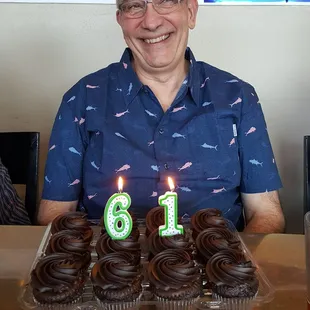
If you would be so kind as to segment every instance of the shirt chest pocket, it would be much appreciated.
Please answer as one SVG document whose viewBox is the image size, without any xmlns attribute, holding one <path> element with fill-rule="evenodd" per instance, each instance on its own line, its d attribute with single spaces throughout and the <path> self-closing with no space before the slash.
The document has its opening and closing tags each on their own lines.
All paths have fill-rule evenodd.
<svg viewBox="0 0 310 310">
<path fill-rule="evenodd" d="M 218 118 L 216 112 L 210 112 L 196 115 L 188 122 L 184 126 L 181 131 L 185 138 L 183 144 L 185 141 L 189 150 L 188 162 L 192 163 L 192 169 L 186 169 L 185 173 L 189 175 L 196 175 L 207 179 L 209 178 L 222 177 L 233 174 L 234 169 L 231 164 L 236 161 L 237 140 L 233 133 L 233 119 L 224 121 Z M 184 148 L 180 144 L 177 149 L 180 152 L 184 154 Z"/>
</svg>

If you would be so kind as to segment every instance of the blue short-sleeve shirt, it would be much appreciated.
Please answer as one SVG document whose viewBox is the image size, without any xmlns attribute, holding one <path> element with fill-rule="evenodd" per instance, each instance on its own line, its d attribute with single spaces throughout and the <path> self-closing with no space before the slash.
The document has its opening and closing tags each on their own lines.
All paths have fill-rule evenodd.
<svg viewBox="0 0 310 310">
<path fill-rule="evenodd" d="M 282 186 L 272 150 L 260 102 L 253 87 L 240 79 L 203 62 L 196 61 L 189 47 L 184 55 L 190 63 L 190 70 L 171 106 L 165 113 L 151 89 L 140 82 L 131 65 L 132 55 L 130 49 L 126 49 L 120 61 L 83 78 L 65 94 L 55 120 L 50 140 L 48 156 L 45 170 L 43 199 L 59 201 L 78 201 L 79 209 L 86 211 L 90 219 L 99 219 L 103 214 L 105 205 L 110 196 L 117 191 L 117 182 L 119 175 L 125 179 L 124 190 L 131 196 L 132 202 L 130 210 L 138 216 L 143 218 L 149 209 L 158 205 L 158 196 L 169 190 L 166 177 L 171 176 L 174 180 L 178 197 L 179 216 L 191 215 L 199 209 L 213 207 L 222 210 L 224 216 L 236 223 L 242 211 L 240 193 L 256 193 L 277 190 Z"/>
</svg>

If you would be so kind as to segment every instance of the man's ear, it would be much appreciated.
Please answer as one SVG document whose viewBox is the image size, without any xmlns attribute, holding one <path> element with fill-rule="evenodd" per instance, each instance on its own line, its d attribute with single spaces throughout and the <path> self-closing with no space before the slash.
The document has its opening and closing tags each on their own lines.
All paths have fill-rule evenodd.
<svg viewBox="0 0 310 310">
<path fill-rule="evenodd" d="M 121 18 L 120 14 L 121 14 L 119 10 L 117 10 L 116 13 L 116 19 L 119 25 L 121 26 Z"/>
<path fill-rule="evenodd" d="M 188 19 L 188 27 L 193 30 L 196 24 L 196 20 L 198 9 L 198 1 L 196 0 L 188 0 L 188 8 L 189 12 Z"/>
</svg>

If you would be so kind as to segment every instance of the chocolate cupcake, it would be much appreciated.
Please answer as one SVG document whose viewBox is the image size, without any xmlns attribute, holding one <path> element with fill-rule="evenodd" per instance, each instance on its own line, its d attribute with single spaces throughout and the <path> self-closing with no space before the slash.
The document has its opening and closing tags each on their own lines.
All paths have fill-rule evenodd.
<svg viewBox="0 0 310 310">
<path fill-rule="evenodd" d="M 39 261 L 31 274 L 31 285 L 33 290 L 33 294 L 36 301 L 41 304 L 69 304 L 78 300 L 83 291 L 83 287 L 86 281 L 87 276 L 83 267 L 84 263 L 74 255 L 63 253 L 55 253 L 46 256 Z"/>
<path fill-rule="evenodd" d="M 85 237 L 83 233 L 79 231 L 69 230 L 64 230 L 56 233 L 51 236 L 46 252 L 46 254 L 59 253 L 65 253 L 72 254 L 78 256 L 77 259 L 80 259 L 83 263 L 83 267 L 86 271 L 91 262 L 91 255 L 89 250 L 90 242 L 85 240 Z"/>
<path fill-rule="evenodd" d="M 64 230 L 76 230 L 82 232 L 84 235 L 84 239 L 87 241 L 91 242 L 93 235 L 93 231 L 90 226 L 88 221 L 87 220 L 87 216 L 85 213 L 79 212 L 68 212 L 58 216 L 54 219 L 52 223 L 51 230 L 52 234 L 56 234 L 54 233 Z"/>
<path fill-rule="evenodd" d="M 216 227 L 227 228 L 228 226 L 227 220 L 221 216 L 222 212 L 219 210 L 212 208 L 208 208 L 210 209 L 203 209 L 196 212 L 191 218 L 191 225 L 193 233 L 192 234 L 194 240 L 195 240 L 200 232 L 208 228 Z"/>
<path fill-rule="evenodd" d="M 148 266 L 148 276 L 152 289 L 154 293 L 160 301 L 183 301 L 179 305 L 182 309 L 185 304 L 187 306 L 194 302 L 197 297 L 199 296 L 201 288 L 201 283 L 199 269 L 195 264 L 188 252 L 184 250 L 168 249 L 156 255 L 150 262 Z"/>
<path fill-rule="evenodd" d="M 93 267 L 91 273 L 91 279 L 93 286 L 94 293 L 100 301 L 109 303 L 112 302 L 134 302 L 138 300 L 142 290 L 141 281 L 142 283 L 142 277 L 139 266 L 136 265 L 134 256 L 129 253 L 123 252 L 114 252 L 106 255 L 97 261 Z"/>
<path fill-rule="evenodd" d="M 256 296 L 258 289 L 259 283 L 255 273 L 256 269 L 252 262 L 247 260 L 241 251 L 231 250 L 223 250 L 212 256 L 209 260 L 206 266 L 206 273 L 210 281 L 214 284 L 213 291 L 216 298 L 236 303 L 240 302 L 240 305 L 248 302 Z"/>
<path fill-rule="evenodd" d="M 202 264 L 206 264 L 211 257 L 215 254 L 222 250 L 229 249 L 240 249 L 240 241 L 236 235 L 229 230 L 225 228 L 209 228 L 200 232 L 195 241 L 197 250 L 197 260 Z"/>
<path fill-rule="evenodd" d="M 159 231 L 160 230 L 156 229 L 149 235 L 148 240 L 149 256 L 149 260 L 151 259 L 157 254 L 165 250 L 170 249 L 182 249 L 186 251 L 191 255 L 193 250 L 192 246 L 192 242 L 190 241 L 188 236 L 180 234 L 169 237 L 160 237 L 159 235 Z"/>
<path fill-rule="evenodd" d="M 106 233 L 102 235 L 101 235 L 98 240 L 95 247 L 99 259 L 110 253 L 117 252 L 126 252 L 132 254 L 134 261 L 135 264 L 138 265 L 140 264 L 141 250 L 139 242 L 134 239 L 133 237 L 129 237 L 123 240 L 115 240 L 111 239 L 109 235 Z"/>
</svg>

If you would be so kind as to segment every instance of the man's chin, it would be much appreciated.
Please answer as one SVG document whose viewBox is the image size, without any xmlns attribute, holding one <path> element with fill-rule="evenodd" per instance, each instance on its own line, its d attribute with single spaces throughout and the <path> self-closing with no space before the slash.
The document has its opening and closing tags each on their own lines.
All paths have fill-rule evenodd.
<svg viewBox="0 0 310 310">
<path fill-rule="evenodd" d="M 154 69 L 157 69 L 169 67 L 172 65 L 173 59 L 168 58 L 168 56 L 154 57 L 152 59 L 152 55 L 148 55 L 148 56 L 145 60 L 146 64 L 150 67 Z"/>
</svg>

